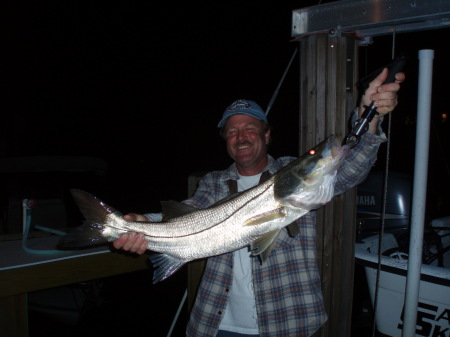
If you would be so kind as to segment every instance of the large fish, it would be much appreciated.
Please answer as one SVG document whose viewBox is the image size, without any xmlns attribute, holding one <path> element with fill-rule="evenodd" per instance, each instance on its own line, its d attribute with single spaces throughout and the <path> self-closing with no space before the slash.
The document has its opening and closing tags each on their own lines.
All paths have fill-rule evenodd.
<svg viewBox="0 0 450 337">
<path fill-rule="evenodd" d="M 205 209 L 195 209 L 182 203 L 172 202 L 163 203 L 163 213 L 168 214 L 168 218 L 162 222 L 128 222 L 124 220 L 122 214 L 88 193 L 78 190 L 71 191 L 74 198 L 88 223 L 74 229 L 60 240 L 59 247 L 71 249 L 115 240 L 122 234 L 128 232 L 143 233 L 148 243 L 148 249 L 159 254 L 153 254 L 150 259 L 156 268 L 153 279 L 154 283 L 166 279 L 189 261 L 231 252 L 250 245 L 253 256 L 258 254 L 263 262 L 267 260 L 273 244 L 280 230 L 311 210 L 318 208 L 333 199 L 336 174 L 342 162 L 347 146 L 341 147 L 336 136 L 331 136 L 293 162 L 281 169 L 267 181 L 246 191 L 226 198 Z"/>
</svg>

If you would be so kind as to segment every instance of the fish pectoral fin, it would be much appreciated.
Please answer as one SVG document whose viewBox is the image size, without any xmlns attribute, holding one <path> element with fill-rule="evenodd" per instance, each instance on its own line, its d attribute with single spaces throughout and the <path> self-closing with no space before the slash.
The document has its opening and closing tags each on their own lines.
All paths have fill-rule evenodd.
<svg viewBox="0 0 450 337">
<path fill-rule="evenodd" d="M 299 231 L 299 226 L 296 221 L 294 221 L 286 227 L 289 235 L 291 237 L 295 237 L 299 234 L 300 230 Z"/>
<path fill-rule="evenodd" d="M 251 247 L 252 255 L 255 256 L 259 255 L 261 259 L 262 263 L 266 262 L 275 242 L 278 235 L 280 231 L 280 229 L 279 229 L 272 231 L 265 234 L 251 244 Z"/>
<path fill-rule="evenodd" d="M 151 256 L 150 259 L 152 263 L 154 268 L 155 268 L 153 278 L 153 284 L 166 279 L 173 274 L 183 266 L 187 261 L 178 259 L 169 255 L 165 254 L 158 254 L 158 253 Z"/>
<path fill-rule="evenodd" d="M 163 214 L 163 221 L 166 221 L 176 217 L 191 213 L 198 210 L 194 207 L 180 202 L 174 201 L 161 201 L 161 203 Z"/>
<path fill-rule="evenodd" d="M 286 216 L 286 212 L 284 207 L 281 207 L 270 211 L 259 214 L 247 219 L 243 224 L 243 226 L 252 226 L 259 225 L 279 219 L 283 218 Z"/>
</svg>

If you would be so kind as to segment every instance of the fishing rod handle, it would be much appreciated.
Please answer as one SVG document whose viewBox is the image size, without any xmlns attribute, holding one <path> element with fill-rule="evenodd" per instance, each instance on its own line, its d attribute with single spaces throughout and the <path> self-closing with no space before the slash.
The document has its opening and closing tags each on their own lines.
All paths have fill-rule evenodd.
<svg viewBox="0 0 450 337">
<path fill-rule="evenodd" d="M 352 149 L 358 144 L 360 139 L 362 135 L 368 131 L 369 124 L 377 113 L 377 108 L 372 101 L 369 106 L 364 105 L 365 110 L 355 124 L 353 129 L 346 139 Z M 382 84 L 393 83 L 395 80 L 395 75 L 403 70 L 406 62 L 406 58 L 402 56 L 397 58 L 387 66 L 388 70 L 388 75 L 386 79 Z M 379 74 L 384 68 L 383 68 L 377 72 Z"/>
<path fill-rule="evenodd" d="M 383 83 L 384 84 L 391 83 L 395 82 L 395 75 L 403 70 L 404 67 L 406 63 L 406 58 L 403 56 L 399 56 L 401 57 L 398 57 L 391 63 L 387 66 L 388 70 L 388 75 L 386 79 Z"/>
</svg>

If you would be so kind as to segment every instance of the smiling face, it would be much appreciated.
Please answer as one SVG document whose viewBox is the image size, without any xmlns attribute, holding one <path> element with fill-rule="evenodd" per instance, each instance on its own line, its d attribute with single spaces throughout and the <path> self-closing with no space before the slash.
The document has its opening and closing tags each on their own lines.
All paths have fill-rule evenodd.
<svg viewBox="0 0 450 337">
<path fill-rule="evenodd" d="M 236 163 L 238 171 L 241 175 L 247 176 L 259 174 L 264 169 L 268 162 L 267 155 L 267 147 L 270 137 L 270 130 L 264 131 L 264 123 L 256 118 L 243 114 L 236 114 L 227 119 L 224 129 L 224 134 L 226 141 L 228 154 Z"/>
</svg>

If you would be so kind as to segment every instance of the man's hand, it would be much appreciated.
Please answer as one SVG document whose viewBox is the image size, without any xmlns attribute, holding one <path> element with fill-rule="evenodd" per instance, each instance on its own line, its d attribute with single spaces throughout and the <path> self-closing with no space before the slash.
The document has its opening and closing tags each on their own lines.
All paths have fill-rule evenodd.
<svg viewBox="0 0 450 337">
<path fill-rule="evenodd" d="M 369 129 L 368 132 L 373 133 L 377 133 L 379 118 L 380 117 L 392 111 L 398 103 L 398 99 L 397 94 L 400 89 L 400 85 L 405 79 L 405 74 L 401 72 L 395 75 L 396 80 L 392 83 L 382 84 L 386 79 L 388 74 L 388 70 L 386 67 L 369 85 L 369 86 L 362 97 L 359 109 L 359 116 L 364 112 L 364 105 L 369 106 L 373 101 L 377 109 L 378 115 L 375 116 L 369 125 Z"/>
<path fill-rule="evenodd" d="M 141 255 L 147 250 L 147 243 L 143 234 L 132 232 L 126 233 L 121 235 L 118 239 L 113 242 L 113 246 L 117 249 L 121 249 L 127 251 Z M 134 213 L 129 213 L 131 214 L 124 215 L 124 220 L 131 222 L 132 221 L 149 221 L 148 218 L 143 215 Z"/>
</svg>

